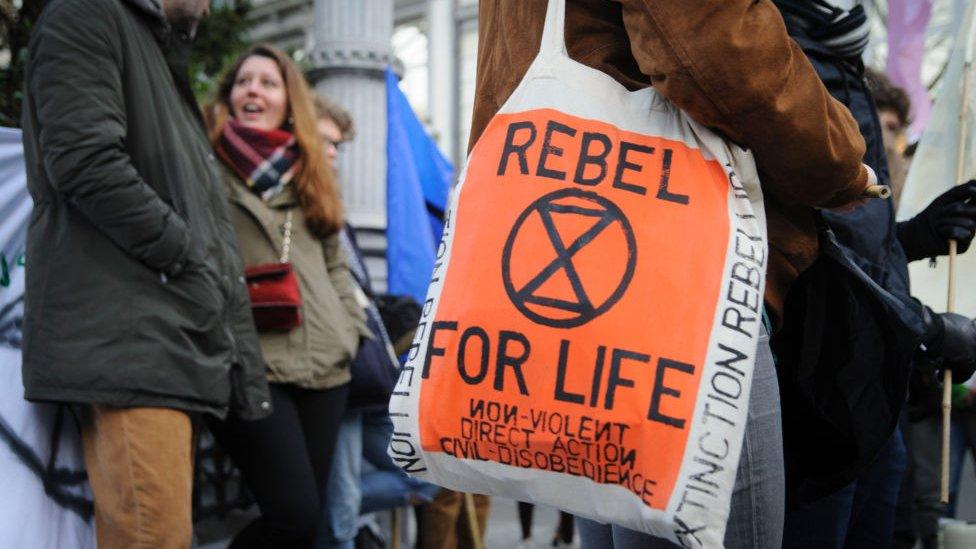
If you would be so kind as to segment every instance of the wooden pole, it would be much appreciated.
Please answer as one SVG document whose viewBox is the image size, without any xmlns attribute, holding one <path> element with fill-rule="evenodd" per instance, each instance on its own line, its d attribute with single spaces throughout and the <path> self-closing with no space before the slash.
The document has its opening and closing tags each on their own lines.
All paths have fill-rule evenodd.
<svg viewBox="0 0 976 549">
<path fill-rule="evenodd" d="M 402 524 L 401 519 L 402 508 L 397 508 L 392 509 L 391 520 L 391 549 L 400 549 L 401 545 Z"/>
<path fill-rule="evenodd" d="M 892 193 L 890 187 L 883 185 L 870 185 L 865 190 L 862 195 L 863 198 L 872 198 L 887 199 L 891 197 Z"/>
<path fill-rule="evenodd" d="M 940 500 L 944 505 L 949 503 L 949 465 L 951 420 L 952 370 L 946 369 L 943 375 L 942 427 L 941 482 Z M 955 304 L 955 267 L 957 251 L 957 244 L 956 240 L 949 240 L 949 269 L 947 299 L 947 312 L 954 312 Z"/>
<path fill-rule="evenodd" d="M 473 541 L 473 549 L 483 549 L 483 542 L 481 536 L 473 495 L 469 493 L 464 493 L 463 497 L 464 497 L 463 503 L 469 527 L 469 531 Z"/>
<path fill-rule="evenodd" d="M 942 438 L 941 475 L 941 488 L 940 499 L 943 504 L 949 504 L 949 458 L 951 419 L 952 372 L 946 368 L 943 379 L 943 396 L 942 409 L 943 415 Z M 962 97 L 963 106 L 959 113 L 960 120 L 958 138 L 958 147 L 955 178 L 954 185 L 961 183 L 964 175 L 966 145 L 968 129 L 968 116 L 967 109 L 969 102 L 967 98 L 970 84 L 972 44 L 966 44 L 963 72 Z M 955 312 L 955 292 L 957 245 L 956 240 L 949 240 L 949 254 L 947 300 L 947 312 Z"/>
</svg>

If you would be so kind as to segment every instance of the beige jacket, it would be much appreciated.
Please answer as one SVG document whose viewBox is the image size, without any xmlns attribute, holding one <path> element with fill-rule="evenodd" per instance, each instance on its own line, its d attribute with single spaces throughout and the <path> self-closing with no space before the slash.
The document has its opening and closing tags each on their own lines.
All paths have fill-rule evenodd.
<svg viewBox="0 0 976 549">
<path fill-rule="evenodd" d="M 266 203 L 244 186 L 230 170 L 223 166 L 222 176 L 229 198 L 232 221 L 245 267 L 276 262 L 280 259 L 286 213 L 291 209 L 293 217 L 289 259 L 298 278 L 302 301 L 302 325 L 286 333 L 260 333 L 261 350 L 269 367 L 268 378 L 271 382 L 292 384 L 311 389 L 327 389 L 347 383 L 351 379 L 349 365 L 357 351 L 361 337 L 373 337 L 366 325 L 364 311 L 356 296 L 355 284 L 337 233 L 323 239 L 314 236 L 307 227 L 302 212 L 290 187 Z"/>
</svg>

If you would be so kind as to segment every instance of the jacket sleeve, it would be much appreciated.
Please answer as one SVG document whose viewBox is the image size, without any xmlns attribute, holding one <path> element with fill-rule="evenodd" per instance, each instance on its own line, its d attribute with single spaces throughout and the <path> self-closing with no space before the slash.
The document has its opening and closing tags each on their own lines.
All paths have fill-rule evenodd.
<svg viewBox="0 0 976 549">
<path fill-rule="evenodd" d="M 190 247 L 189 231 L 185 222 L 142 178 L 133 165 L 126 148 L 126 108 L 123 90 L 119 33 L 113 24 L 113 14 L 90 13 L 105 10 L 88 2 L 64 2 L 53 6 L 33 40 L 27 70 L 26 89 L 32 100 L 38 122 L 42 167 L 56 192 L 126 252 L 151 268 L 175 276 L 182 270 Z M 153 143 L 141 143 L 142 147 L 153 147 Z"/>
<path fill-rule="evenodd" d="M 339 240 L 339 233 L 335 233 L 323 241 L 324 254 L 327 268 L 332 283 L 337 293 L 353 320 L 361 336 L 367 338 L 373 338 L 374 336 L 367 326 L 364 306 L 357 298 L 356 292 L 363 292 L 358 287 L 350 270 L 347 256 Z"/>
<path fill-rule="evenodd" d="M 827 207 L 839 206 L 857 199 L 869 181 L 862 160 L 866 146 L 855 121 L 845 107 L 830 96 L 797 44 L 788 37 L 781 15 L 770 0 L 616 0 L 623 5 L 623 18 L 634 56 L 642 72 L 651 78 L 654 88 L 702 124 L 718 130 L 737 143 L 752 150 L 763 176 L 763 188 L 783 203 Z"/>
</svg>

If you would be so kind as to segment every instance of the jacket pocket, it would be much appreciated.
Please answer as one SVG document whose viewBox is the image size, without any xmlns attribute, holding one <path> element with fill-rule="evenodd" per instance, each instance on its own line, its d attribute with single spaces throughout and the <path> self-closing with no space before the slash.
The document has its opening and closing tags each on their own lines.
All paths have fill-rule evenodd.
<svg viewBox="0 0 976 549">
<path fill-rule="evenodd" d="M 195 327 L 207 330 L 214 328 L 214 323 L 219 323 L 226 299 L 219 275 L 204 263 L 197 261 L 189 261 L 184 271 L 176 278 L 164 281 L 169 294 L 175 299 L 178 310 L 183 312 L 186 319 Z"/>
</svg>

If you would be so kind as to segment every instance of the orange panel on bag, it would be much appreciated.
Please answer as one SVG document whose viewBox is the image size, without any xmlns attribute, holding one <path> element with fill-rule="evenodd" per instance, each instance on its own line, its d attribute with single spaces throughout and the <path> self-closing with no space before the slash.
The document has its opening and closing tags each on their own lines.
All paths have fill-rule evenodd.
<svg viewBox="0 0 976 549">
<path fill-rule="evenodd" d="M 449 263 L 428 346 L 420 404 L 421 443 L 425 451 L 588 477 L 599 483 L 625 486 L 652 508 L 666 507 L 681 465 L 716 310 L 729 239 L 729 183 L 722 166 L 681 142 L 629 133 L 603 123 L 542 109 L 496 116 L 476 145 L 460 196 Z"/>
</svg>

